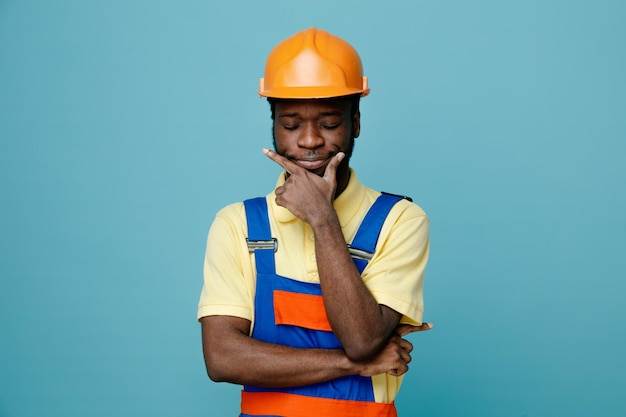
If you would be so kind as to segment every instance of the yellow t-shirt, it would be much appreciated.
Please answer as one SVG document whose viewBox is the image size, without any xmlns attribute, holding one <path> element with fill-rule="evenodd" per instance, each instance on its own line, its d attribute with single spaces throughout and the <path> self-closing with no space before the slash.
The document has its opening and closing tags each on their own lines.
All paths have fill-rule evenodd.
<svg viewBox="0 0 626 417">
<path fill-rule="evenodd" d="M 378 302 L 389 307 L 403 315 L 402 323 L 421 324 L 423 311 L 423 279 L 429 253 L 429 226 L 427 216 L 419 206 L 406 200 L 400 200 L 391 210 L 382 228 L 373 258 L 369 262 L 362 275 L 365 284 Z M 254 259 L 246 244 L 247 228 L 244 205 L 240 202 L 228 206 L 219 211 L 209 231 L 204 266 L 204 283 L 198 309 L 198 318 L 213 315 L 227 315 L 248 319 L 254 326 L 254 300 L 256 275 Z M 278 240 L 278 250 L 275 254 L 276 274 L 305 282 L 320 283 L 315 256 L 314 235 L 310 226 L 297 218 L 286 209 L 275 204 L 275 196 L 273 192 L 267 195 L 268 211 L 272 236 Z M 347 187 L 333 203 L 346 241 L 351 243 L 363 218 L 380 193 L 366 187 L 359 180 L 353 170 Z M 392 402 L 399 389 L 401 379 L 384 374 L 373 378 L 376 402 Z M 276 187 L 284 184 L 284 175 L 280 174 Z"/>
</svg>

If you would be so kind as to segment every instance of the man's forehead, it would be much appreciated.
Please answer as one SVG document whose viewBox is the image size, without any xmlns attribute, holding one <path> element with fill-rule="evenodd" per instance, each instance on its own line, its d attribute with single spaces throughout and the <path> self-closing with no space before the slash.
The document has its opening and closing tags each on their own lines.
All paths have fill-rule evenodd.
<svg viewBox="0 0 626 417">
<path fill-rule="evenodd" d="M 276 109 L 278 114 L 289 113 L 299 113 L 305 111 L 311 111 L 320 113 L 337 114 L 341 114 L 349 111 L 350 107 L 350 100 L 343 98 L 335 98 L 331 99 L 287 99 L 275 100 Z"/>
</svg>

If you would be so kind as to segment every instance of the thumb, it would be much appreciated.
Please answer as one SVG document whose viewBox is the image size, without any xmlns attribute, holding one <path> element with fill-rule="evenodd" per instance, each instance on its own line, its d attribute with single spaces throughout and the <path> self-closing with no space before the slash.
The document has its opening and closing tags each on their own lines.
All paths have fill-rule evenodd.
<svg viewBox="0 0 626 417">
<path fill-rule="evenodd" d="M 327 183 L 331 183 L 336 181 L 336 172 L 339 165 L 346 155 L 342 152 L 339 152 L 333 157 L 327 166 L 325 170 L 323 178 Z"/>
<path fill-rule="evenodd" d="M 402 336 L 415 332 L 425 331 L 429 330 L 433 328 L 433 324 L 431 323 L 423 323 L 423 324 L 419 326 L 415 326 L 407 324 L 401 324 L 397 326 L 395 332 L 400 336 Z"/>
</svg>

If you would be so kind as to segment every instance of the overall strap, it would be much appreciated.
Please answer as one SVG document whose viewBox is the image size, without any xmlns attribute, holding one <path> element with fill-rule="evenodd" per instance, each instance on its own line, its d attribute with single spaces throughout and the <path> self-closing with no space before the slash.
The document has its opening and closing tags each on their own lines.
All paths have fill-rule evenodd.
<svg viewBox="0 0 626 417">
<path fill-rule="evenodd" d="M 406 197 L 386 193 L 382 193 L 370 208 L 363 220 L 352 242 L 348 247 L 359 273 L 362 273 L 371 258 L 373 257 L 380 232 L 384 222 L 390 210 L 397 202 Z"/>
<path fill-rule="evenodd" d="M 254 252 L 257 274 L 275 274 L 275 266 L 274 253 L 277 249 L 277 240 L 271 237 L 271 233 L 266 199 L 264 196 L 244 201 L 248 231 L 247 243 L 249 252 Z"/>
</svg>

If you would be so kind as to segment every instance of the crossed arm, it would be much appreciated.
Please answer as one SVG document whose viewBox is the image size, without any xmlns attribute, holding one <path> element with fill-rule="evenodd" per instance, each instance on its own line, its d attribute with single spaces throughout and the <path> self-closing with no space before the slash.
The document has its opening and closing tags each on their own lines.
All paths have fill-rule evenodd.
<svg viewBox="0 0 626 417">
<path fill-rule="evenodd" d="M 208 374 L 212 380 L 267 387 L 284 387 L 310 384 L 355 374 L 370 376 L 385 373 L 401 375 L 407 371 L 413 345 L 401 337 L 408 333 L 431 329 L 430 323 L 419 326 L 399 325 L 401 314 L 377 302 L 364 284 L 346 248 L 344 237 L 332 204 L 336 188 L 336 170 L 344 155 L 338 153 L 329 164 L 323 177 L 311 173 L 273 151 L 265 150 L 266 155 L 285 169 L 289 174 L 287 181 L 276 190 L 276 202 L 310 225 L 315 233 L 317 263 L 327 316 L 334 332 L 342 344 L 343 349 L 300 349 L 258 341 L 250 337 L 250 321 L 230 316 L 209 316 L 201 319 L 204 356 Z"/>
<path fill-rule="evenodd" d="M 340 349 L 307 349 L 295 348 L 258 341 L 249 336 L 250 322 L 244 319 L 228 316 L 209 316 L 201 319 L 204 358 L 209 377 L 216 382 L 227 382 L 264 387 L 292 387 L 322 382 L 349 375 L 371 376 L 386 373 L 398 376 L 408 371 L 408 364 L 411 360 L 410 353 L 413 347 L 411 343 L 400 336 L 413 331 L 427 330 L 432 327 L 428 324 L 419 327 L 404 325 L 398 326 L 398 332 L 392 335 L 381 352 L 366 361 L 353 361 Z"/>
</svg>

